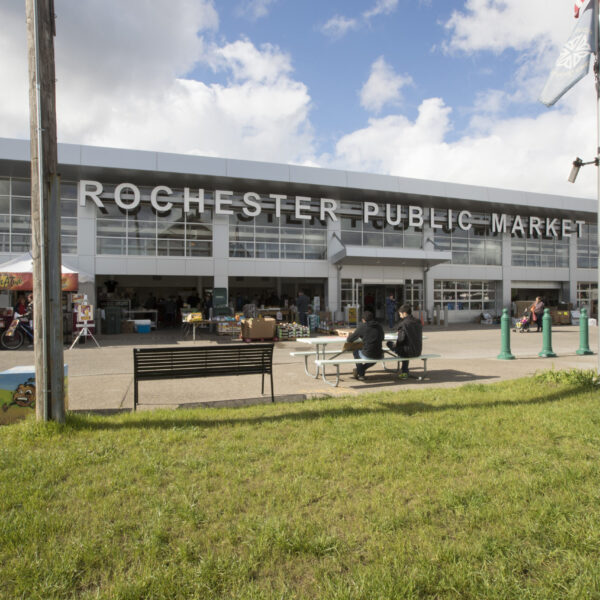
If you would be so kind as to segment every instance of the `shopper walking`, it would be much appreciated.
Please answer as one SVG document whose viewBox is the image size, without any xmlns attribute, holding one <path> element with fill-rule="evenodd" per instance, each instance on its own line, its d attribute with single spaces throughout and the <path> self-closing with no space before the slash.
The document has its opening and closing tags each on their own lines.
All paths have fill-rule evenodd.
<svg viewBox="0 0 600 600">
<path fill-rule="evenodd" d="M 543 327 L 543 316 L 545 305 L 541 297 L 537 296 L 535 301 L 531 307 L 531 315 L 532 321 L 536 323 L 537 327 L 536 332 L 540 332 Z"/>
</svg>

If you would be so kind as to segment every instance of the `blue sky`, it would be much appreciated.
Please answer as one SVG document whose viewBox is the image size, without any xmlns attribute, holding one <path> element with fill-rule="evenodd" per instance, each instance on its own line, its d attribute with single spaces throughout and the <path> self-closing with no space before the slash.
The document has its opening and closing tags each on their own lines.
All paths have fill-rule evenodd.
<svg viewBox="0 0 600 600">
<path fill-rule="evenodd" d="M 574 25 L 572 0 L 330 0 L 94 0 L 54 0 L 57 17 L 56 57 L 58 141 L 260 160 L 363 171 L 531 191 L 596 197 L 595 169 L 583 169 L 576 185 L 566 183 L 571 161 L 578 155 L 589 161 L 596 147 L 595 95 L 591 75 L 584 79 L 550 110 L 536 100 L 559 50 Z M 23 2 L 4 2 L 0 7 L 0 77 L 9 93 L 0 106 L 0 137 L 28 138 L 26 38 Z"/>
</svg>

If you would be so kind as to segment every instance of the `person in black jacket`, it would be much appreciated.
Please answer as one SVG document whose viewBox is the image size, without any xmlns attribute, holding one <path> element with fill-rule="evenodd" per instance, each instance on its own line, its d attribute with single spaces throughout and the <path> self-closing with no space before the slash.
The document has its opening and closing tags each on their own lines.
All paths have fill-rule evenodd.
<svg viewBox="0 0 600 600">
<path fill-rule="evenodd" d="M 384 339 L 384 332 L 382 327 L 374 318 L 372 311 L 364 311 L 361 324 L 357 327 L 355 331 L 348 336 L 347 342 L 354 342 L 361 338 L 363 345 L 362 349 L 358 350 L 354 350 L 354 358 L 373 359 L 378 359 L 383 357 L 382 343 Z M 356 368 L 353 372 L 354 378 L 364 382 L 366 370 L 375 363 L 357 363 Z"/>
<path fill-rule="evenodd" d="M 415 357 L 420 356 L 422 349 L 422 326 L 420 322 L 412 316 L 412 310 L 409 304 L 404 304 L 397 309 L 400 317 L 400 324 L 398 330 L 398 336 L 396 342 L 388 342 L 388 347 L 399 356 L 408 357 Z M 400 377 L 404 379 L 408 377 L 408 369 L 409 361 L 402 361 L 402 364 Z"/>
</svg>

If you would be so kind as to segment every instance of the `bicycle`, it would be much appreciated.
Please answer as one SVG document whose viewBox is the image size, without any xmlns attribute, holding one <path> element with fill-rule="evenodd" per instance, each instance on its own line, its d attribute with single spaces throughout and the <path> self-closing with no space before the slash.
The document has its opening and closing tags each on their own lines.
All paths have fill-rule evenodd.
<svg viewBox="0 0 600 600">
<path fill-rule="evenodd" d="M 33 343 L 33 331 L 30 323 L 26 318 L 18 314 L 13 320 L 8 328 L 4 331 L 0 337 L 0 344 L 4 349 L 11 350 L 17 350 L 23 345 L 26 339 L 29 339 L 30 343 Z"/>
</svg>

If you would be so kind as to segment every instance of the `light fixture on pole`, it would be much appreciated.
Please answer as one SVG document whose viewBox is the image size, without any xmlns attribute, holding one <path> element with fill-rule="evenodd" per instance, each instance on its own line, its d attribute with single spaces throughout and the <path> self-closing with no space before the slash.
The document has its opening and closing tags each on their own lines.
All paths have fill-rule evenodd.
<svg viewBox="0 0 600 600">
<path fill-rule="evenodd" d="M 571 171 L 567 181 L 574 183 L 581 167 L 586 165 L 595 164 L 597 167 L 599 163 L 598 158 L 588 162 L 583 162 L 581 158 L 577 157 L 573 162 Z"/>
</svg>

